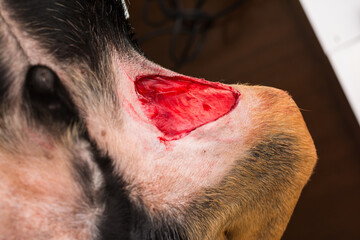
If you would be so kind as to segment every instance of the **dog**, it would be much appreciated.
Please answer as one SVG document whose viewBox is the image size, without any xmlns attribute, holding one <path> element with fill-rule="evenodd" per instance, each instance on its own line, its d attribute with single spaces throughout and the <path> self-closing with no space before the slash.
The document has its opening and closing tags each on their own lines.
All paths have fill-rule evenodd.
<svg viewBox="0 0 360 240">
<path fill-rule="evenodd" d="M 112 0 L 0 0 L 0 240 L 43 239 L 126 239 L 220 240 L 227 239 L 264 240 L 281 238 L 302 190 L 311 175 L 317 158 L 313 142 L 298 108 L 287 92 L 269 87 L 242 85 L 225 85 L 179 74 L 163 68 L 148 60 L 133 40 L 128 15 L 124 1 Z"/>
</svg>

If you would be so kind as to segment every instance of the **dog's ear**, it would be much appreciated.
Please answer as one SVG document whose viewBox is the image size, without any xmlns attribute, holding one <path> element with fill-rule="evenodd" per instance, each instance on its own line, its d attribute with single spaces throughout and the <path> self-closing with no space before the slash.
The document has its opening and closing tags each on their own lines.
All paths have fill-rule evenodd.
<svg viewBox="0 0 360 240">
<path fill-rule="evenodd" d="M 281 237 L 304 185 L 310 176 L 316 160 L 314 145 L 298 108 L 286 92 L 272 88 L 240 85 L 228 86 L 174 73 L 151 62 L 139 53 L 132 43 L 122 1 L 68 1 L 62 0 L 36 1 L 0 0 L 0 44 L 5 47 L 0 50 L 0 76 L 3 95 L 0 116 L 0 197 L 0 232 L 9 239 L 48 238 L 60 236 L 75 239 L 103 238 L 108 239 L 277 239 Z"/>
</svg>

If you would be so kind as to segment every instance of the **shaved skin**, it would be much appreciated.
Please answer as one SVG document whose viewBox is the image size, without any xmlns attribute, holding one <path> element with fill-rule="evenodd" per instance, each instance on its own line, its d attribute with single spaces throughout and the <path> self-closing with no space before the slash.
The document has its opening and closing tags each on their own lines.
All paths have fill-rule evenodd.
<svg viewBox="0 0 360 240">
<path fill-rule="evenodd" d="M 258 133 L 252 133 L 252 109 L 260 104 L 257 97 L 245 87 L 229 86 L 179 74 L 160 67 L 148 61 L 138 61 L 134 63 L 115 55 L 113 69 L 120 107 L 110 119 L 106 119 L 107 113 L 101 112 L 102 108 L 97 108 L 95 112 L 89 112 L 87 120 L 90 134 L 96 141 L 102 149 L 106 149 L 114 162 L 115 171 L 129 184 L 130 198 L 136 203 L 140 204 L 150 211 L 175 211 L 173 206 L 180 206 L 185 207 L 203 189 L 214 186 L 220 182 L 238 159 L 242 157 Z M 137 60 L 140 56 L 134 54 L 131 59 Z M 235 153 L 227 150 L 231 148 L 236 148 Z M 102 133 L 107 129 L 106 134 Z"/>
<path fill-rule="evenodd" d="M 142 104 L 143 110 L 152 123 L 164 134 L 163 140 L 176 140 L 186 135 L 195 129 L 210 122 L 212 122 L 225 115 L 235 108 L 238 102 L 240 96 L 240 92 L 231 87 L 216 83 L 209 82 L 205 80 L 182 76 L 175 76 L 171 77 L 158 75 L 138 76 L 135 82 L 135 89 Z"/>
</svg>

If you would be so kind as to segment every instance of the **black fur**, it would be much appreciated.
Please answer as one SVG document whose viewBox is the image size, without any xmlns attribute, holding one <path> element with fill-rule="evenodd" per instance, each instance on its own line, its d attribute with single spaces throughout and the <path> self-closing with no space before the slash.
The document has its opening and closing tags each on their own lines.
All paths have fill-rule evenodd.
<svg viewBox="0 0 360 240">
<path fill-rule="evenodd" d="M 8 74 L 5 67 L 1 62 L 1 58 L 0 61 L 0 107 L 1 107 L 4 101 L 9 88 Z M 0 46 L 1 44 L 1 38 L 0 40 Z"/>
<path fill-rule="evenodd" d="M 110 158 L 99 151 L 95 143 L 92 143 L 92 152 L 97 163 L 103 174 L 105 182 L 104 186 L 100 194 L 100 202 L 105 205 L 105 210 L 101 219 L 98 225 L 99 233 L 99 240 L 113 240 L 117 239 L 126 240 L 184 240 L 188 239 L 182 226 L 171 218 L 161 219 L 162 220 L 151 219 L 148 215 L 145 209 L 141 208 L 130 202 L 127 191 L 125 190 L 126 184 L 119 175 L 114 172 L 114 169 Z M 77 176 L 81 176 L 83 184 L 82 185 L 86 192 L 88 192 L 91 196 L 91 191 L 85 189 L 92 185 L 90 183 L 90 175 L 87 167 L 81 166 L 76 167 Z M 90 199 L 94 197 L 89 197 Z"/>
<path fill-rule="evenodd" d="M 99 54 L 110 44 L 117 48 L 126 49 L 125 46 L 134 45 L 131 39 L 131 28 L 124 15 L 124 10 L 120 0 L 87 0 L 89 1 L 70 0 L 30 0 L 26 1 L 20 0 L 5 0 L 6 4 L 11 10 L 16 20 L 24 26 L 28 26 L 25 31 L 29 32 L 31 36 L 38 39 L 44 49 L 46 49 L 59 60 L 69 62 L 79 59 L 84 60 L 95 70 L 99 59 Z"/>
<path fill-rule="evenodd" d="M 9 79 L 8 81 L 9 75 L 7 71 L 6 72 L 6 67 L 4 63 L 1 61 L 3 61 L 0 56 L 0 107 L 2 107 L 2 105 L 6 97 L 6 94 L 8 91 L 10 83 Z M 4 45 L 3 42 L 3 37 L 1 33 L 0 34 L 0 47 Z"/>
<path fill-rule="evenodd" d="M 104 186 L 102 190 L 101 198 L 101 202 L 105 205 L 105 209 L 102 217 L 98 225 L 99 233 L 99 240 L 108 240 L 119 239 L 130 240 L 130 223 L 129 219 L 133 216 L 131 211 L 132 207 L 125 190 L 125 183 L 119 176 L 115 174 L 111 161 L 109 157 L 105 156 L 99 151 L 94 143 L 92 145 L 92 151 L 94 155 L 96 161 L 103 174 L 105 182 Z"/>
<path fill-rule="evenodd" d="M 134 240 L 186 240 L 190 238 L 185 232 L 185 230 L 181 224 L 171 217 L 165 216 L 159 213 L 158 217 L 162 216 L 162 219 L 151 219 L 145 210 L 136 206 L 133 211 L 131 225 L 131 239 Z"/>
</svg>

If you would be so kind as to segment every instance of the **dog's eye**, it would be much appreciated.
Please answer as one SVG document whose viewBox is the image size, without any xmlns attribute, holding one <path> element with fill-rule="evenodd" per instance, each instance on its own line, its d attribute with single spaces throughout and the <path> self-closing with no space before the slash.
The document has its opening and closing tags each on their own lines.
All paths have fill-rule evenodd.
<svg viewBox="0 0 360 240">
<path fill-rule="evenodd" d="M 77 113 L 75 108 L 67 91 L 54 71 L 45 66 L 34 66 L 29 69 L 26 78 L 24 93 L 25 99 L 25 105 L 30 106 L 30 108 L 35 117 L 42 121 L 62 122 L 69 123 L 77 118 Z"/>
<path fill-rule="evenodd" d="M 50 98 L 50 96 L 54 95 L 55 87 L 55 82 L 57 79 L 57 77 L 53 71 L 46 67 L 41 66 L 37 66 L 30 69 L 28 75 L 28 86 L 30 89 L 32 93 L 36 93 L 37 94 L 46 96 L 47 94 Z"/>
</svg>

